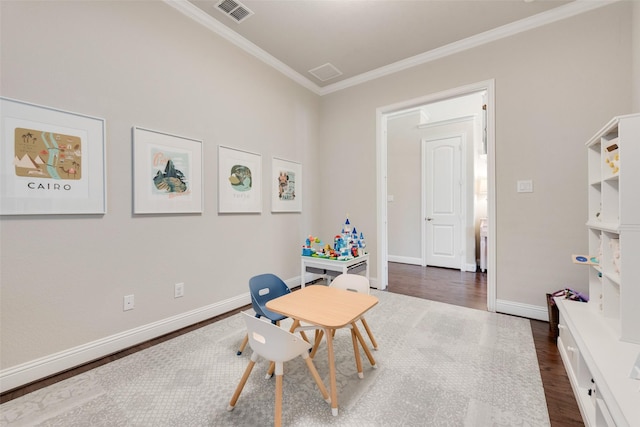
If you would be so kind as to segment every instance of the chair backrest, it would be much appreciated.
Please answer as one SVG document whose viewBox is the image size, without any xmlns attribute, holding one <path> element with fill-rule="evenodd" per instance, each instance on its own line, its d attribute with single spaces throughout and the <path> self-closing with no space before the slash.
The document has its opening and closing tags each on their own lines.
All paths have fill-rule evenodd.
<svg viewBox="0 0 640 427">
<path fill-rule="evenodd" d="M 252 306 L 258 317 L 265 316 L 273 322 L 283 319 L 287 317 L 271 311 L 266 308 L 266 303 L 271 300 L 291 292 L 288 286 L 277 276 L 273 274 L 267 273 L 252 277 L 249 281 L 249 285 L 251 297 Z"/>
<path fill-rule="evenodd" d="M 270 361 L 283 363 L 292 359 L 309 351 L 311 345 L 299 337 L 273 324 L 250 315 L 245 312 L 242 312 L 247 328 L 249 343 L 253 351 L 262 357 Z"/>
<path fill-rule="evenodd" d="M 340 289 L 361 293 L 368 294 L 370 293 L 370 287 L 369 280 L 364 276 L 357 274 L 339 274 L 335 279 L 330 282 L 330 287 L 334 287 Z"/>
</svg>

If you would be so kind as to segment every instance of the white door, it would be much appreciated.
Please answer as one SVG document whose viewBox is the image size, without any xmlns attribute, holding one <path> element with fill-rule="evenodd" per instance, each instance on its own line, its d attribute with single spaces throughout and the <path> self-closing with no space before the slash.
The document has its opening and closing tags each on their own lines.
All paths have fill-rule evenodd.
<svg viewBox="0 0 640 427">
<path fill-rule="evenodd" d="M 463 263 L 461 245 L 461 187 L 462 183 L 461 164 L 462 136 L 453 136 L 440 139 L 423 141 L 424 188 L 423 195 L 425 210 L 425 231 L 424 250 L 426 265 L 451 268 L 462 269 Z"/>
</svg>

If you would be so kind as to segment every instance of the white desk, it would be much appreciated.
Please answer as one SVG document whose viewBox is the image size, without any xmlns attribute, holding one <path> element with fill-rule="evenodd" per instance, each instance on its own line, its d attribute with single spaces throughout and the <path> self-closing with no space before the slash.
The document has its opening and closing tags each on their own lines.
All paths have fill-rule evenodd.
<svg viewBox="0 0 640 427">
<path fill-rule="evenodd" d="M 325 270 L 334 271 L 345 274 L 351 269 L 361 264 L 364 264 L 366 278 L 369 279 L 369 254 L 365 254 L 352 259 L 343 261 L 317 257 L 307 256 L 301 256 L 301 275 L 300 279 L 302 288 L 305 288 L 305 279 L 307 267 L 315 268 Z"/>
</svg>

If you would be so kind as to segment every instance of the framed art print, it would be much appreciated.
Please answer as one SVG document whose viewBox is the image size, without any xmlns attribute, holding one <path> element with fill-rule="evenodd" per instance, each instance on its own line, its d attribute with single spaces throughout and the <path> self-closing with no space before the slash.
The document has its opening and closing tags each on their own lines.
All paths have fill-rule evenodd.
<svg viewBox="0 0 640 427">
<path fill-rule="evenodd" d="M 302 174 L 301 165 L 302 164 L 273 157 L 271 178 L 272 188 L 272 212 L 302 212 Z"/>
<path fill-rule="evenodd" d="M 218 182 L 219 186 L 218 196 L 219 208 L 219 213 L 261 213 L 262 209 L 262 155 L 223 146 L 219 146 L 218 152 L 219 174 Z"/>
<path fill-rule="evenodd" d="M 134 126 L 133 131 L 134 186 L 134 214 L 203 213 L 203 178 L 202 141 Z"/>
<path fill-rule="evenodd" d="M 106 213 L 105 168 L 105 123 L 104 119 L 7 98 L 0 96 L 0 215 L 58 214 L 102 214 Z"/>
</svg>

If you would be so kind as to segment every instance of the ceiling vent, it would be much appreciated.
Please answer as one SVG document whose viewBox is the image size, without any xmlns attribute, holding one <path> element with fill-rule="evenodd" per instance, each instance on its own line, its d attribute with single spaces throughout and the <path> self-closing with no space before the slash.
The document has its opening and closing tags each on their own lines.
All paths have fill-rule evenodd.
<svg viewBox="0 0 640 427">
<path fill-rule="evenodd" d="M 311 70 L 308 72 L 319 80 L 323 82 L 334 78 L 339 76 L 343 74 L 343 73 L 330 63 L 325 63 L 327 64 L 322 65 Z"/>
<path fill-rule="evenodd" d="M 254 13 L 245 6 L 238 2 L 233 0 L 222 0 L 217 3 L 216 7 L 226 15 L 233 20 L 238 23 L 242 22 Z"/>
</svg>

